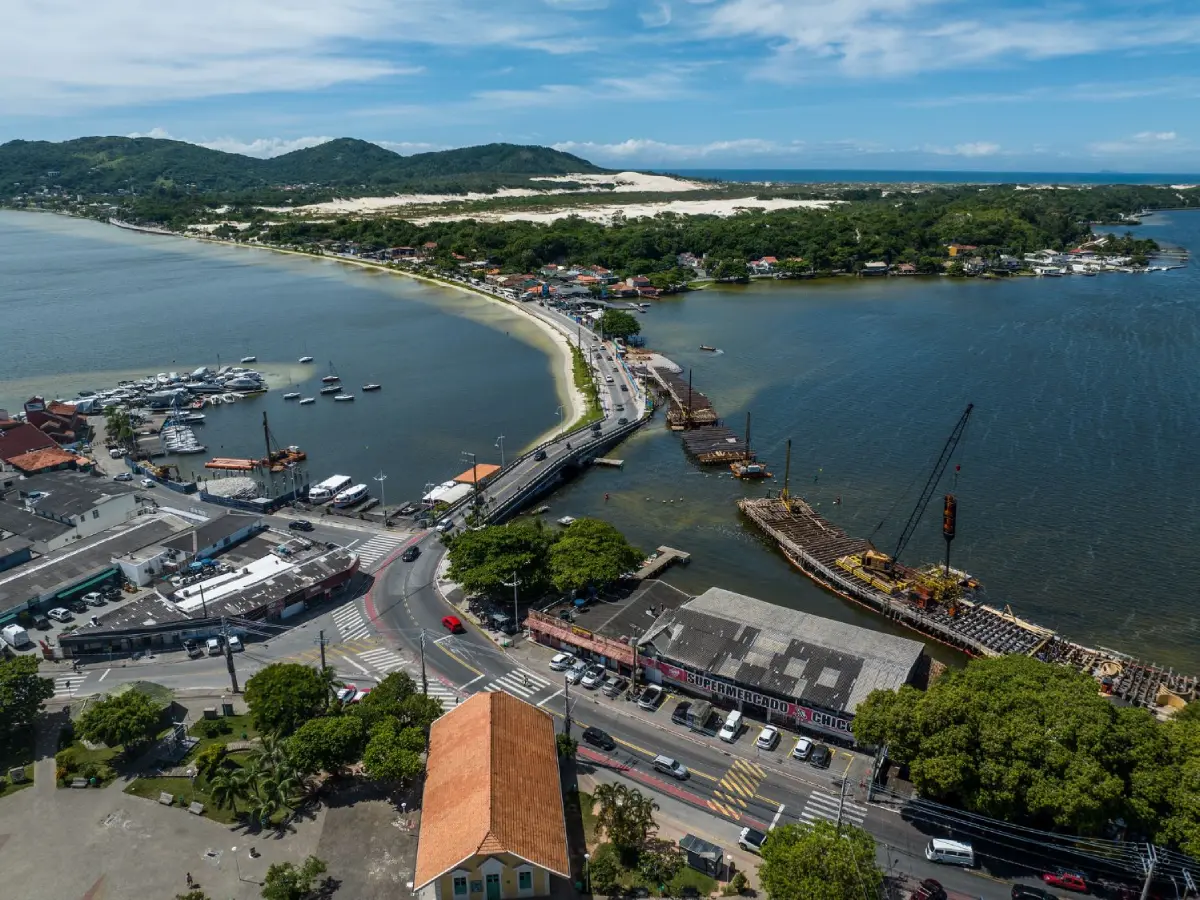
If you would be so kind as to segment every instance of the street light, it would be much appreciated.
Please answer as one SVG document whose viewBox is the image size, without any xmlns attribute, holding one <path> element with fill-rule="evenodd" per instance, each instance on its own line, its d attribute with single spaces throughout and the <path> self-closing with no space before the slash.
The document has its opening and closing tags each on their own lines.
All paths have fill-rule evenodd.
<svg viewBox="0 0 1200 900">
<path fill-rule="evenodd" d="M 386 497 L 384 483 L 388 477 L 381 469 L 380 473 L 372 479 L 380 483 L 381 497 L 381 505 L 383 509 L 385 526 L 387 524 L 386 501 Z"/>
<path fill-rule="evenodd" d="M 514 628 L 519 627 L 518 587 L 521 583 L 514 570 L 512 582 L 501 582 L 501 584 L 507 587 L 512 587 L 513 591 L 514 605 Z"/>
<path fill-rule="evenodd" d="M 584 857 L 584 891 L 590 893 L 590 872 L 589 870 L 590 854 L 585 852 Z"/>
<path fill-rule="evenodd" d="M 556 409 L 556 415 L 559 419 L 559 424 L 560 434 L 562 428 L 564 424 L 563 417 L 563 413 L 564 407 L 560 404 Z"/>
<path fill-rule="evenodd" d="M 500 450 L 501 464 L 501 468 L 504 468 L 505 463 L 504 456 L 504 445 L 503 447 L 505 436 L 501 434 L 494 445 Z"/>
</svg>

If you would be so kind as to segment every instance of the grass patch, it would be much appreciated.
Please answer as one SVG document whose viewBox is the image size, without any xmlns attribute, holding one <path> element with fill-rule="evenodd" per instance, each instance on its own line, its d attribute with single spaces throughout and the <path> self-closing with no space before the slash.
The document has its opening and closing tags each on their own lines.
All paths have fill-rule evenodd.
<svg viewBox="0 0 1200 900">
<path fill-rule="evenodd" d="M 586 842 L 589 847 L 594 845 L 596 841 L 596 817 L 594 809 L 594 801 L 591 794 L 580 791 L 576 795 Z"/>
<path fill-rule="evenodd" d="M 593 378 L 591 369 L 584 354 L 578 347 L 571 345 L 573 365 L 573 375 L 575 387 L 582 392 L 586 400 L 586 412 L 574 425 L 578 426 L 587 425 L 604 418 L 599 396 L 599 390 Z"/>
<path fill-rule="evenodd" d="M 195 779 L 172 777 L 137 777 L 123 792 L 158 802 L 161 793 L 166 792 L 175 795 L 175 805 L 185 810 L 193 802 L 201 802 L 205 808 L 203 816 L 224 824 L 235 824 L 239 818 L 230 808 L 219 809 L 213 804 L 207 791 L 207 781 L 199 776 Z"/>
<path fill-rule="evenodd" d="M 199 744 L 192 751 L 193 756 L 201 752 L 207 747 L 217 744 L 226 744 L 237 741 L 248 740 L 258 737 L 258 732 L 253 723 L 249 712 L 243 714 L 218 718 L 214 720 L 202 719 L 194 723 L 189 729 L 188 734 L 200 738 Z"/>
<path fill-rule="evenodd" d="M 703 899 L 715 891 L 720 886 L 715 879 L 699 871 L 684 865 L 665 885 L 666 891 L 660 891 L 659 883 L 651 883 L 635 868 L 622 868 L 617 880 L 622 889 L 644 888 L 651 896 L 680 897 L 684 888 L 694 888 Z M 592 851 L 594 856 L 612 853 L 614 857 L 618 858 L 611 845 L 604 843 L 599 845 Z"/>
</svg>

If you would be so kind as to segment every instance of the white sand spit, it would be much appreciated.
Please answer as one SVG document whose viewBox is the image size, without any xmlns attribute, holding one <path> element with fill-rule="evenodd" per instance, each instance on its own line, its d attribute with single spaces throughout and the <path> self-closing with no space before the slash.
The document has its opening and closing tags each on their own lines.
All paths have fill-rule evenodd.
<svg viewBox="0 0 1200 900">
<path fill-rule="evenodd" d="M 539 211 L 510 210 L 502 211 L 487 211 L 464 214 L 427 216 L 411 220 L 416 224 L 472 218 L 482 221 L 526 221 L 547 223 L 574 215 L 590 221 L 610 223 L 618 212 L 628 219 L 650 217 L 666 212 L 684 215 L 707 215 L 728 216 L 751 210 L 769 211 L 796 208 L 826 209 L 837 201 L 799 200 L 784 198 L 759 199 L 748 197 L 744 198 L 698 200 L 675 200 L 656 203 L 599 205 Z"/>
</svg>

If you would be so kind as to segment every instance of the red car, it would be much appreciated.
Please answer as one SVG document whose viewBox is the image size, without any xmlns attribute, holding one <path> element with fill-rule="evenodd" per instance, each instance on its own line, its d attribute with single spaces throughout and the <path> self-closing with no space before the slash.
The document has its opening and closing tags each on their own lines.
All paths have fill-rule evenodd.
<svg viewBox="0 0 1200 900">
<path fill-rule="evenodd" d="M 442 624 L 447 630 L 453 634 L 458 633 L 463 633 L 465 629 L 461 621 L 455 616 L 449 615 L 442 618 Z"/>
<path fill-rule="evenodd" d="M 1041 877 L 1043 881 L 1049 885 L 1075 891 L 1086 893 L 1089 889 L 1084 875 L 1078 872 L 1062 869 L 1044 873 Z"/>
</svg>

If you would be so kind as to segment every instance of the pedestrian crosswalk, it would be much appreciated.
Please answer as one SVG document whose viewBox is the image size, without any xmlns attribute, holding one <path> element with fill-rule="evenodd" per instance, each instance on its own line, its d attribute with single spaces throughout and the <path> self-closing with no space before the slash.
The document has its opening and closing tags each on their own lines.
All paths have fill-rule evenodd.
<svg viewBox="0 0 1200 900">
<path fill-rule="evenodd" d="M 394 671 L 405 670 L 417 683 L 420 691 L 420 673 L 419 666 L 399 652 L 386 648 L 378 648 L 356 654 L 362 664 L 375 671 L 381 679 Z M 444 709 L 453 708 L 460 700 L 457 692 L 432 676 L 426 680 L 428 695 L 440 701 Z"/>
<path fill-rule="evenodd" d="M 350 549 L 360 557 L 361 568 L 365 570 L 400 547 L 407 541 L 407 537 L 381 533 L 374 536 L 365 542 Z"/>
<path fill-rule="evenodd" d="M 498 678 L 487 685 L 486 690 L 494 692 L 503 691 L 525 700 L 550 687 L 550 682 L 544 677 L 523 669 L 515 669 Z"/>
<path fill-rule="evenodd" d="M 357 654 L 358 658 L 363 661 L 363 664 L 377 671 L 383 676 L 390 672 L 405 667 L 405 660 L 401 654 L 388 648 L 379 648 Z"/>
<path fill-rule="evenodd" d="M 364 614 L 359 601 L 354 600 L 333 611 L 331 616 L 339 633 L 344 640 L 362 639 L 372 633 L 372 629 Z"/>
<path fill-rule="evenodd" d="M 806 805 L 800 814 L 800 818 L 808 822 L 824 819 L 836 823 L 838 819 L 839 799 L 836 794 L 813 790 Z M 847 798 L 842 802 L 841 813 L 842 824 L 850 824 L 861 826 L 868 812 L 867 808 L 859 805 Z"/>
<path fill-rule="evenodd" d="M 729 769 L 718 783 L 712 797 L 707 802 L 709 808 L 729 818 L 736 820 L 748 807 L 750 801 L 755 797 L 758 786 L 766 776 L 765 770 L 755 763 L 739 758 L 734 760 Z"/>
<path fill-rule="evenodd" d="M 54 678 L 55 697 L 72 696 L 81 683 L 86 680 L 87 674 L 74 674 L 70 675 L 59 676 Z"/>
</svg>

